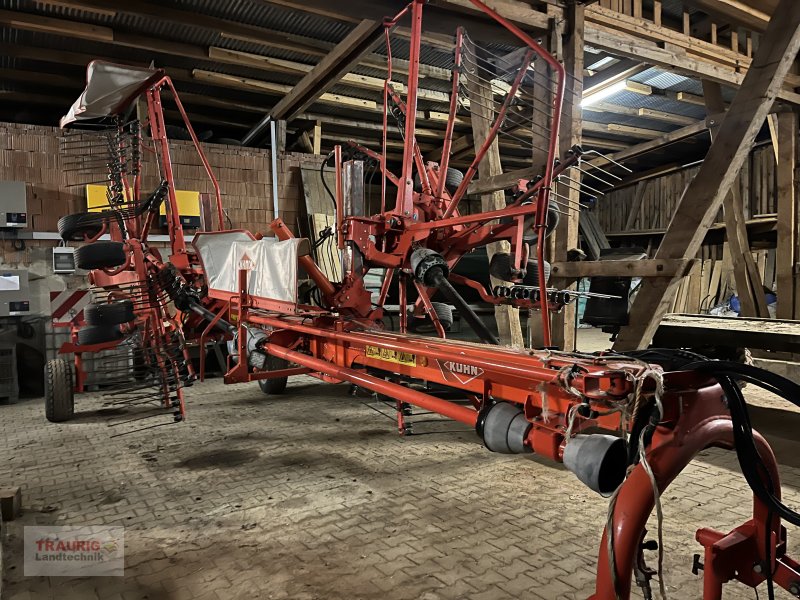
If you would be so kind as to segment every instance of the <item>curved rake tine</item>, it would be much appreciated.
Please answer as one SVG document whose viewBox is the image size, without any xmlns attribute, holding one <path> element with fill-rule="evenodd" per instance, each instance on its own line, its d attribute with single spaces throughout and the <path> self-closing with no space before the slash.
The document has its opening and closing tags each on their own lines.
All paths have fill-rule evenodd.
<svg viewBox="0 0 800 600">
<path fill-rule="evenodd" d="M 633 173 L 632 169 L 629 168 L 608 156 L 595 150 L 585 151 L 583 155 L 593 154 L 604 159 L 613 164 L 621 168 L 630 173 Z M 592 165 L 593 168 L 600 168 L 593 165 Z"/>
<path fill-rule="evenodd" d="M 614 187 L 615 184 L 607 181 L 599 177 L 588 171 L 586 171 L 577 166 L 572 167 L 576 169 L 580 172 L 597 180 L 610 187 Z M 620 181 L 622 179 L 617 177 Z"/>
<path fill-rule="evenodd" d="M 602 196 L 606 195 L 601 191 L 596 189 L 589 185 L 579 181 L 577 181 L 563 174 L 558 177 L 563 177 L 581 187 L 581 188 L 585 188 L 594 192 Z"/>
</svg>

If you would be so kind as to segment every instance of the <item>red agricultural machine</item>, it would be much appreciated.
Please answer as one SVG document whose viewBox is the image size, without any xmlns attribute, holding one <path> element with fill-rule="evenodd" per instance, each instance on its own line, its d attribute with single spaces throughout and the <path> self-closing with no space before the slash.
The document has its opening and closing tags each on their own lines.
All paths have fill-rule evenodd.
<svg viewBox="0 0 800 600">
<path fill-rule="evenodd" d="M 231 340 L 225 383 L 259 381 L 265 393 L 283 392 L 288 377 L 304 373 L 330 383 L 347 382 L 396 400 L 399 414 L 410 404 L 474 427 L 489 451 L 538 455 L 561 461 L 594 491 L 611 497 L 608 521 L 599 553 L 595 599 L 629 598 L 633 579 L 650 599 L 652 578 L 659 572 L 646 566 L 644 550 L 663 547 L 644 540 L 646 521 L 665 489 L 698 452 L 712 445 L 735 449 L 754 496 L 753 518 L 727 534 L 701 528 L 696 537 L 704 547 L 704 599 L 721 599 L 723 584 L 733 578 L 754 587 L 766 581 L 770 597 L 776 584 L 800 596 L 800 565 L 786 554 L 786 534 L 781 519 L 800 525 L 800 516 L 781 503 L 777 465 L 767 442 L 752 430 L 737 381 L 746 380 L 797 403 L 800 388 L 791 382 L 748 366 L 703 359 L 689 353 L 647 350 L 625 355 L 572 353 L 550 348 L 550 317 L 579 293 L 549 288 L 544 242 L 562 212 L 579 209 L 557 190 L 579 184 L 581 177 L 613 177 L 612 173 L 583 163 L 586 153 L 577 145 L 559 157 L 559 125 L 567 77 L 561 64 L 527 35 L 478 0 L 471 3 L 516 36 L 527 51 L 505 67 L 460 30 L 456 34 L 450 110 L 440 162 L 424 161 L 416 136 L 423 0 L 415 0 L 385 24 L 389 61 L 384 97 L 385 128 L 394 117 L 405 141 L 399 173 L 390 171 L 385 136 L 382 152 L 356 147 L 360 155 L 375 161 L 382 175 L 381 211 L 369 215 L 364 199 L 363 163 L 335 151 L 336 246 L 342 258 L 341 281 L 332 281 L 315 262 L 309 241 L 296 237 L 279 218 L 269 225 L 274 236 L 261 238 L 246 231 L 226 229 L 216 182 L 217 229 L 200 231 L 187 247 L 179 221 L 160 91 L 170 88 L 210 179 L 215 180 L 171 82 L 162 72 L 91 63 L 87 89 L 61 125 L 92 118 L 112 123 L 107 145 L 112 153 L 107 211 L 64 217 L 61 234 L 89 242 L 76 251 L 78 266 L 91 270 L 89 279 L 97 299 L 66 352 L 85 353 L 127 346 L 134 383 L 123 390 L 132 403 L 157 401 L 180 421 L 184 414 L 182 388 L 196 378 L 185 351 L 188 339 L 203 345 L 210 335 Z M 498 136 L 518 136 L 544 113 L 547 123 L 532 133 L 541 137 L 546 159 L 540 176 L 518 186 L 506 207 L 464 215 L 458 209 L 484 157 Z M 486 303 L 524 308 L 542 314 L 543 350 L 502 348 L 453 285 L 475 289 Z M 486 120 L 488 134 L 463 175 L 448 168 L 454 127 L 460 109 Z M 143 197 L 136 158 L 146 144 L 137 120 L 128 118 L 140 98 L 146 100 L 146 122 L 163 183 Z M 60 421 L 72 413 L 71 366 L 62 360 L 48 363 L 48 416 Z M 408 90 L 403 98 L 392 81 L 390 32 L 401 19 L 411 20 Z M 490 288 L 453 272 L 464 254 L 498 241 L 487 268 L 501 284 Z M 447 339 L 448 320 L 432 303 L 436 293 L 455 306 L 484 344 Z M 166 202 L 171 247 L 167 256 L 148 243 L 148 234 L 161 202 Z M 396 281 L 400 298 L 399 331 L 389 331 L 382 323 L 389 289 Z M 409 320 L 424 314 L 434 326 L 436 337 L 409 334 Z M 383 269 L 383 284 L 376 297 L 363 284 L 366 273 Z M 313 301 L 300 301 L 297 281 L 301 273 L 314 283 Z M 418 295 L 411 315 L 405 309 L 412 285 Z M 546 86 L 547 93 L 530 95 L 525 86 Z M 112 241 L 95 241 L 107 231 Z M 78 387 L 83 375 L 76 359 Z M 393 205 L 387 196 L 396 189 Z"/>
<path fill-rule="evenodd" d="M 91 367 L 104 372 L 106 382 L 114 382 L 111 405 L 151 405 L 155 400 L 155 413 L 170 411 L 177 422 L 184 418 L 183 388 L 197 378 L 186 348 L 187 339 L 193 340 L 203 333 L 211 309 L 219 309 L 211 299 L 201 297 L 205 276 L 196 254 L 187 246 L 179 214 L 168 139 L 161 101 L 162 88 L 170 88 L 198 154 L 215 190 L 215 216 L 220 224 L 224 222 L 219 187 L 169 78 L 162 71 L 124 67 L 94 60 L 87 68 L 87 88 L 61 122 L 62 128 L 80 124 L 81 128 L 65 132 L 61 145 L 65 167 L 70 173 L 96 173 L 99 166 L 108 170 L 105 204 L 95 204 L 92 211 L 67 215 L 59 218 L 58 230 L 63 240 L 85 242 L 74 252 L 76 267 L 90 271 L 88 278 L 94 301 L 83 310 L 83 319 L 71 323 L 71 341 L 61 348 L 61 353 L 74 353 L 74 366 L 62 358 L 48 362 L 45 369 L 46 413 L 49 420 L 57 422 L 70 419 L 74 411 L 74 391 L 83 392 L 88 375 L 83 360 L 85 354 L 102 356 Z M 159 182 L 152 191 L 143 191 L 142 152 L 150 152 L 159 172 Z M 165 249 L 148 241 L 165 202 L 169 243 Z M 144 144 L 142 120 L 134 115 L 137 107 L 148 125 L 149 137 Z M 214 335 L 223 337 L 231 332 L 224 329 Z"/>
</svg>

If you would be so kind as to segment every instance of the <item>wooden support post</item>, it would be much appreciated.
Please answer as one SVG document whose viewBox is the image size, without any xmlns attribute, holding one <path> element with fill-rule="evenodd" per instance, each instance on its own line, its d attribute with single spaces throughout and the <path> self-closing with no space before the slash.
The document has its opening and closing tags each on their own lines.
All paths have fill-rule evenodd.
<svg viewBox="0 0 800 600">
<path fill-rule="evenodd" d="M 307 131 L 302 131 L 298 140 L 298 141 L 304 152 L 309 153 L 313 153 L 313 145 L 311 141 L 310 137 Z"/>
<path fill-rule="evenodd" d="M 560 155 L 565 157 L 570 148 L 581 143 L 582 121 L 581 101 L 583 90 L 584 50 L 584 6 L 580 4 L 570 4 L 566 12 L 566 29 L 563 46 L 564 60 L 568 81 L 564 105 L 560 136 Z M 556 197 L 561 202 L 567 202 L 568 207 L 563 209 L 566 214 L 562 214 L 554 235 L 554 251 L 553 260 L 558 261 L 566 261 L 568 251 L 579 247 L 579 206 L 580 192 L 574 184 L 570 186 L 556 185 L 559 195 L 568 197 L 568 202 Z M 556 347 L 566 350 L 574 350 L 576 341 L 576 303 L 568 305 L 559 313 L 553 316 L 552 341 Z M 580 181 L 580 172 L 573 168 L 568 176 L 575 181 Z"/>
<path fill-rule="evenodd" d="M 496 116 L 494 108 L 495 103 L 491 83 L 481 78 L 473 77 L 469 79 L 468 89 L 473 114 L 472 127 L 475 152 L 477 153 L 487 138 Z M 495 306 L 495 313 L 499 337 L 502 344 L 520 348 L 524 345 L 518 309 L 510 306 Z M 496 137 L 478 167 L 479 178 L 482 179 L 502 174 L 502 168 L 498 141 Z M 500 191 L 481 195 L 481 208 L 483 212 L 505 208 L 506 204 L 504 193 Z M 496 252 L 510 252 L 510 244 L 505 241 L 488 244 L 487 250 L 489 261 Z M 501 280 L 491 277 L 491 287 L 507 284 Z M 480 50 L 475 48 L 475 53 Z"/>
<path fill-rule="evenodd" d="M 726 233 L 730 249 L 737 292 L 740 302 L 742 316 L 768 318 L 769 314 L 762 288 L 762 280 L 752 255 L 747 231 L 742 198 L 738 182 L 734 182 L 723 203 L 723 209 Z M 703 80 L 704 99 L 709 114 L 721 114 L 726 111 L 720 84 Z M 719 129 L 718 121 L 709 128 L 713 142 Z"/>
<path fill-rule="evenodd" d="M 313 132 L 313 153 L 316 155 L 321 155 L 322 130 L 322 126 L 321 121 L 317 120 L 314 127 Z"/>
<path fill-rule="evenodd" d="M 285 120 L 277 120 L 276 123 L 276 148 L 278 156 L 285 154 L 286 150 L 286 126 L 287 124 Z"/>
<path fill-rule="evenodd" d="M 636 221 L 641 211 L 641 207 L 648 184 L 648 180 L 638 182 L 634 194 L 634 198 L 629 211 L 625 226 L 625 230 L 628 231 L 633 230 Z"/>
<path fill-rule="evenodd" d="M 778 154 L 777 175 L 777 250 L 776 254 L 777 314 L 778 319 L 797 319 L 800 315 L 800 290 L 796 270 L 798 262 L 798 218 L 796 170 L 798 166 L 798 115 L 794 112 L 780 112 L 777 121 Z"/>
<path fill-rule="evenodd" d="M 800 49 L 800 11 L 794 10 L 796 0 L 781 0 L 775 12 L 779 17 L 771 20 L 766 33 L 740 88 L 699 171 L 684 193 L 655 257 L 659 259 L 694 257 L 743 164 Z M 623 328 L 613 348 L 621 350 L 646 347 L 650 342 L 661 319 L 672 303 L 680 278 L 645 279 L 631 308 L 630 326 Z"/>
</svg>

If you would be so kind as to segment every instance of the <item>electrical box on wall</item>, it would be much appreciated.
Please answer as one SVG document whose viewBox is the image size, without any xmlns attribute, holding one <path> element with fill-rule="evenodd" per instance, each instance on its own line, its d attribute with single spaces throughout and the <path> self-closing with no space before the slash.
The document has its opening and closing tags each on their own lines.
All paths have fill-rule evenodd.
<svg viewBox="0 0 800 600">
<path fill-rule="evenodd" d="M 53 250 L 53 272 L 59 274 L 67 274 L 74 273 L 76 269 L 74 255 L 74 248 L 66 247 L 55 247 Z"/>
<path fill-rule="evenodd" d="M 197 229 L 201 226 L 200 193 L 196 191 L 180 190 L 175 190 L 176 200 L 178 206 L 179 218 L 182 227 L 189 229 Z M 96 184 L 86 184 L 87 207 L 89 212 L 99 212 L 108 208 L 107 186 Z M 167 200 L 161 203 L 159 214 L 159 225 L 163 227 L 167 225 Z"/>
<path fill-rule="evenodd" d="M 26 183 L 19 181 L 0 181 L 0 229 L 9 228 L 26 228 L 28 223 Z"/>
<path fill-rule="evenodd" d="M 28 270 L 0 270 L 0 317 L 11 316 L 24 316 L 30 314 L 30 298 Z"/>
</svg>

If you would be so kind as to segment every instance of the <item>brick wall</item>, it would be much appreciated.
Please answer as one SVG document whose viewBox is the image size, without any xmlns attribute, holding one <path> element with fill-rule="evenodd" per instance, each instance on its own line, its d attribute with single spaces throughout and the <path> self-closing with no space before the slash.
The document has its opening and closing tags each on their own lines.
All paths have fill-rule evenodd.
<svg viewBox="0 0 800 600">
<path fill-rule="evenodd" d="M 107 176 L 103 167 L 90 174 L 67 172 L 67 159 L 59 153 L 61 129 L 21 124 L 0 123 L 0 180 L 26 181 L 27 185 L 28 232 L 56 232 L 58 219 L 63 215 L 86 210 L 85 182 L 103 182 Z M 223 205 L 233 226 L 267 234 L 273 213 L 270 151 L 215 144 L 204 144 L 204 150 L 221 187 Z M 53 275 L 51 264 L 51 248 L 59 244 L 57 240 L 25 240 L 25 249 L 15 249 L 11 240 L 0 235 L 0 268 L 26 268 L 37 283 L 33 286 L 38 311 L 46 306 L 47 292 L 85 287 L 84 273 L 68 276 Z M 301 163 L 318 166 L 322 157 L 287 152 L 278 159 L 281 218 L 297 233 L 298 215 L 304 204 L 300 167 Z M 191 142 L 171 142 L 171 155 L 177 188 L 211 194 L 212 186 Z M 154 189 L 159 180 L 152 152 L 144 152 L 142 194 Z"/>
<path fill-rule="evenodd" d="M 30 231 L 55 232 L 58 218 L 65 214 L 85 210 L 85 196 L 84 183 L 103 180 L 106 174 L 102 168 L 91 174 L 66 172 L 64 157 L 59 153 L 59 129 L 47 127 L 0 123 L 0 180 L 26 181 L 28 185 L 28 204 Z M 234 226 L 267 233 L 267 224 L 273 219 L 270 151 L 215 144 L 205 144 L 204 149 L 220 185 L 224 206 Z M 290 226 L 295 227 L 303 196 L 299 169 L 301 164 L 318 165 L 321 157 L 288 152 L 279 158 L 279 186 L 281 215 Z M 212 193 L 212 186 L 194 149 L 190 142 L 175 141 L 171 143 L 171 155 L 177 188 Z M 152 153 L 144 152 L 143 191 L 154 188 L 158 182 L 157 169 Z"/>
</svg>

